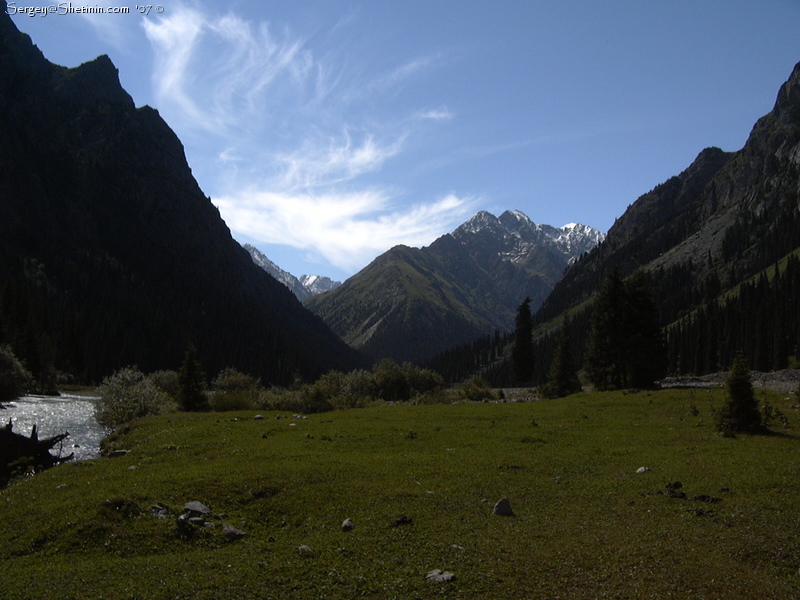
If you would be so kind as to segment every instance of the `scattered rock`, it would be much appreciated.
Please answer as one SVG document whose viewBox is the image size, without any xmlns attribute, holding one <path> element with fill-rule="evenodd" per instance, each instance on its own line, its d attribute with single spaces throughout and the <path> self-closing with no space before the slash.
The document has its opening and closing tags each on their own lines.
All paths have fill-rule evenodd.
<svg viewBox="0 0 800 600">
<path fill-rule="evenodd" d="M 351 531 L 355 528 L 355 524 L 350 518 L 346 518 L 343 522 L 341 526 L 343 532 L 347 532 Z"/>
<path fill-rule="evenodd" d="M 413 525 L 413 520 L 409 517 L 405 515 L 401 515 L 399 518 L 393 521 L 391 527 L 396 527 L 404 525 Z"/>
<path fill-rule="evenodd" d="M 462 551 L 464 550 L 464 547 L 461 546 L 456 544 L 453 544 L 451 547 L 455 550 Z"/>
<path fill-rule="evenodd" d="M 148 512 L 153 516 L 160 519 L 165 519 L 169 514 L 169 508 L 163 504 L 157 503 L 149 507 Z"/>
<path fill-rule="evenodd" d="M 644 466 L 637 469 L 636 473 L 639 474 L 643 474 L 643 473 L 651 471 L 652 470 L 648 467 L 644 467 Z"/>
<path fill-rule="evenodd" d="M 725 493 L 730 492 L 730 488 L 728 487 L 722 487 L 717 490 L 721 493 Z"/>
<path fill-rule="evenodd" d="M 255 420 L 264 420 L 265 417 L 264 416 L 259 414 L 260 415 L 256 415 L 252 418 Z"/>
<path fill-rule="evenodd" d="M 211 508 L 208 506 L 198 501 L 192 501 L 184 504 L 184 512 L 193 514 L 190 516 L 198 516 L 207 515 L 211 513 Z"/>
<path fill-rule="evenodd" d="M 674 490 L 670 490 L 667 494 L 668 497 L 673 498 L 680 499 L 684 499 L 687 497 L 685 493 L 686 492 L 677 492 Z"/>
<path fill-rule="evenodd" d="M 298 548 L 298 553 L 302 556 L 308 557 L 312 557 L 315 555 L 315 551 L 311 548 L 305 545 L 300 545 Z"/>
<path fill-rule="evenodd" d="M 237 540 L 246 537 L 247 533 L 233 526 L 234 525 L 225 524 L 222 528 L 222 534 L 230 540 Z"/>
<path fill-rule="evenodd" d="M 665 488 L 675 490 L 679 489 L 683 487 L 681 482 L 680 481 L 676 481 L 676 482 L 666 484 Z"/>
<path fill-rule="evenodd" d="M 130 451 L 129 450 L 117 449 L 119 450 L 114 450 L 110 452 L 106 455 L 110 458 L 117 458 L 126 456 Z"/>
<path fill-rule="evenodd" d="M 500 516 L 514 516 L 514 513 L 511 507 L 510 502 L 508 498 L 503 498 L 496 503 L 493 509 L 493 514 Z"/>
<path fill-rule="evenodd" d="M 426 576 L 426 580 L 430 582 L 439 583 L 454 581 L 456 578 L 453 573 L 437 569 L 429 572 Z"/>
<path fill-rule="evenodd" d="M 723 500 L 717 497 L 713 497 L 706 494 L 703 494 L 692 497 L 692 500 L 695 501 L 710 503 L 715 503 L 720 502 Z"/>
</svg>

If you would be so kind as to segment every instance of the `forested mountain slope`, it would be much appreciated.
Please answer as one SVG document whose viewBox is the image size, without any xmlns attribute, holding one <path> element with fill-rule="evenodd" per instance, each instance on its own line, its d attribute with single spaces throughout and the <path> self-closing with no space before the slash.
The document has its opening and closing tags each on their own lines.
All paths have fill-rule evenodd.
<svg viewBox="0 0 800 600">
<path fill-rule="evenodd" d="M 580 353 L 585 345 L 592 299 L 605 275 L 615 268 L 624 278 L 638 269 L 646 269 L 669 341 L 669 372 L 709 372 L 728 367 L 735 352 L 742 349 L 751 365 L 763 369 L 782 368 L 798 357 L 800 338 L 797 260 L 788 257 L 800 247 L 800 63 L 780 90 L 773 110 L 756 123 L 743 149 L 729 154 L 713 147 L 703 151 L 689 168 L 639 198 L 613 225 L 604 242 L 568 270 L 534 317 L 539 324 L 547 324 L 567 309 L 573 313 L 575 352 Z M 540 335 L 540 356 L 547 356 L 547 337 Z"/>
</svg>

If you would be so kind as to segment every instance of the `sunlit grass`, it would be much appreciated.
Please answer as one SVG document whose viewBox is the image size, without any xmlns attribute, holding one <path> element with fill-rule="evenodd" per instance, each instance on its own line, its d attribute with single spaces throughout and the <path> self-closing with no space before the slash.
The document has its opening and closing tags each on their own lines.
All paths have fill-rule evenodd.
<svg viewBox="0 0 800 600">
<path fill-rule="evenodd" d="M 769 401 L 788 415 L 790 424 L 772 427 L 777 435 L 722 438 L 714 433 L 712 407 L 723 404 L 720 389 L 628 394 L 584 394 L 546 402 L 375 407 L 314 415 L 302 420 L 270 412 L 254 421 L 254 412 L 162 416 L 138 422 L 112 443 L 131 452 L 125 457 L 59 467 L 0 492 L 3 526 L 0 530 L 0 566 L 3 572 L 3 598 L 666 598 L 788 598 L 800 596 L 800 510 L 797 417 L 784 398 L 770 394 Z M 189 500 L 201 500 L 225 517 L 188 540 L 179 537 L 174 518 Z M 454 572 L 457 581 L 439 584 L 425 582 L 425 574 L 435 568 Z M 220 532 L 223 521 L 249 533 L 245 539 L 229 542 Z M 493 504 L 502 497 L 510 498 L 515 517 L 493 516 Z M 156 501 L 171 507 L 174 515 L 161 521 L 146 512 Z M 681 481 L 685 499 L 667 497 L 665 484 Z M 353 532 L 342 533 L 340 525 L 347 516 L 357 524 Z M 391 526 L 401 514 L 412 518 L 413 525 Z M 691 500 L 702 493 L 722 500 L 714 503 Z M 301 543 L 315 550 L 311 557 L 297 552 Z M 113 507 L 139 507 L 139 515 Z"/>
</svg>

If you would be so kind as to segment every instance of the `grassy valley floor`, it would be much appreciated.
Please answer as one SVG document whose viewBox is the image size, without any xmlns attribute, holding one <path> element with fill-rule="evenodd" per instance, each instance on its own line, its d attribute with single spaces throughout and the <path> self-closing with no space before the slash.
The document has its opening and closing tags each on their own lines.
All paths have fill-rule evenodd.
<svg viewBox="0 0 800 600">
<path fill-rule="evenodd" d="M 584 599 L 607 598 L 758 599 L 800 597 L 800 418 L 786 396 L 760 390 L 757 395 L 788 415 L 788 424 L 773 425 L 773 435 L 721 438 L 714 432 L 712 407 L 721 407 L 725 392 L 716 388 L 634 393 L 595 393 L 542 402 L 378 407 L 313 415 L 304 420 L 271 413 L 177 414 L 143 420 L 116 434 L 113 446 L 130 451 L 125 456 L 64 465 L 0 490 L 2 599 L 44 598 L 77 599 L 346 598 L 514 598 Z M 181 531 L 175 519 L 193 499 L 211 506 L 213 526 Z M 454 582 L 428 583 L 425 575 L 436 568 L 454 573 Z M 494 516 L 492 508 L 498 499 L 509 498 L 515 517 Z M 223 534 L 223 523 L 248 533 L 243 539 L 230 540 Z M 168 518 L 156 518 L 148 509 L 158 502 L 171 509 Z M 356 529 L 343 533 L 341 522 L 351 517 Z M 404 514 L 414 523 L 391 526 Z"/>
</svg>

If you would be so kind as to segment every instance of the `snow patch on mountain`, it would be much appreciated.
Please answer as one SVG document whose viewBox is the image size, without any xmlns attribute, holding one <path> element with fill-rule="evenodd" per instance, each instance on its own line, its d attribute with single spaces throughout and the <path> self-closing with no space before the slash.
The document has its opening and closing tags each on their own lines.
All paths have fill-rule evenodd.
<svg viewBox="0 0 800 600">
<path fill-rule="evenodd" d="M 496 246 L 495 252 L 503 261 L 520 262 L 527 258 L 536 246 L 551 249 L 564 255 L 570 263 L 585 252 L 589 251 L 605 239 L 605 234 L 594 228 L 575 222 L 557 228 L 546 224 L 537 224 L 521 211 L 509 209 L 497 217 L 486 211 L 481 211 L 453 232 L 452 236 L 463 244 L 473 244 L 479 240 L 484 248 L 488 245 Z"/>
<path fill-rule="evenodd" d="M 342 282 L 336 281 L 324 276 L 314 275 L 302 275 L 299 279 L 300 282 L 307 291 L 313 296 L 336 288 L 342 285 Z"/>
<path fill-rule="evenodd" d="M 247 250 L 255 264 L 289 288 L 301 302 L 313 296 L 340 286 L 341 282 L 334 281 L 327 277 L 314 275 L 303 275 L 299 279 L 290 273 L 280 268 L 262 252 L 250 244 L 245 244 L 243 249 Z"/>
</svg>

